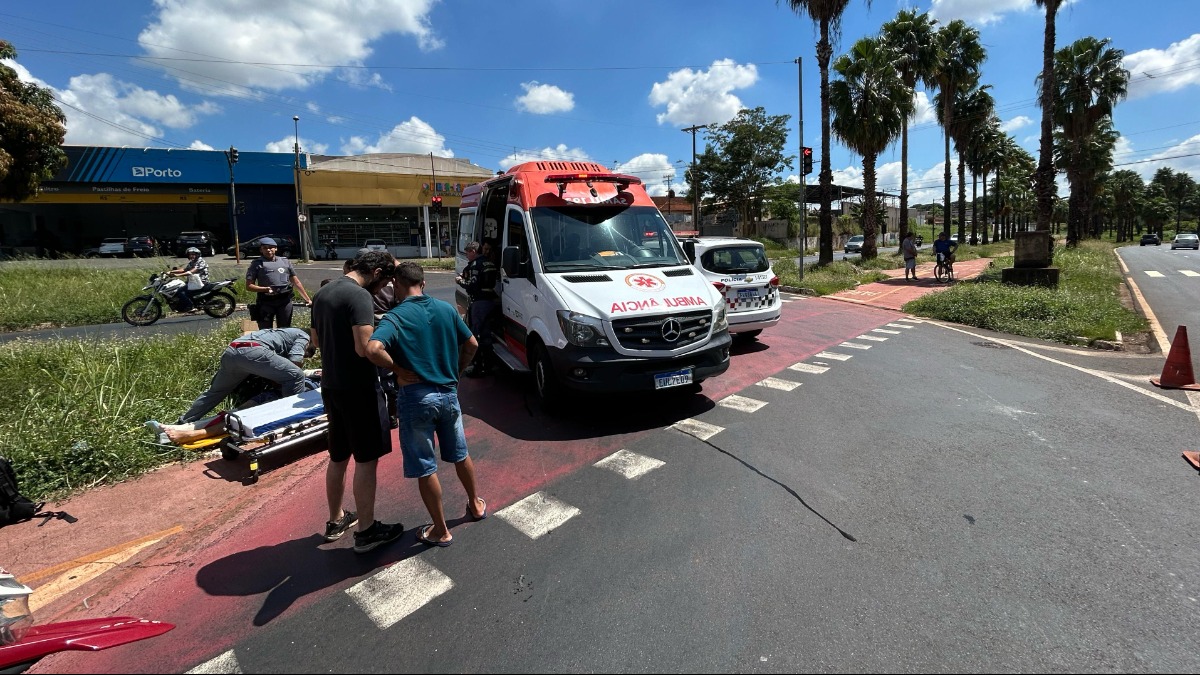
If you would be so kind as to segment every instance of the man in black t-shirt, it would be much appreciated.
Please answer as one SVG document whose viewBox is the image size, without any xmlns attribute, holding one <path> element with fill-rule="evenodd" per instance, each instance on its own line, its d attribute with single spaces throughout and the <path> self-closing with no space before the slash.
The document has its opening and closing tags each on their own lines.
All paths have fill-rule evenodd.
<svg viewBox="0 0 1200 675">
<path fill-rule="evenodd" d="M 386 524 L 374 519 L 374 499 L 378 459 L 392 451 L 388 414 L 376 367 L 364 356 L 374 328 L 373 294 L 392 281 L 396 261 L 389 252 L 373 251 L 356 257 L 346 275 L 325 285 L 315 294 L 312 310 L 312 334 L 322 358 L 322 397 L 329 423 L 328 433 L 330 460 L 326 474 L 326 488 L 330 519 L 326 524 L 325 539 L 334 541 L 357 522 L 359 526 L 354 535 L 354 551 L 362 553 L 399 538 L 403 533 L 402 523 Z M 355 460 L 353 491 L 358 514 L 342 509 L 346 471 L 351 455 Z"/>
</svg>

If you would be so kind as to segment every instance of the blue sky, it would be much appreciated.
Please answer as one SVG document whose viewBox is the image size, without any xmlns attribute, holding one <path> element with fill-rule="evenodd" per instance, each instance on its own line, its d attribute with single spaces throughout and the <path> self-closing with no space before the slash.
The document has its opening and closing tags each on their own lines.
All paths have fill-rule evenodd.
<svg viewBox="0 0 1200 675">
<path fill-rule="evenodd" d="M 291 151 L 297 126 L 302 150 L 315 153 L 415 152 L 462 158 L 496 171 L 535 157 L 589 159 L 642 177 L 654 195 L 679 186 L 693 149 L 687 126 L 726 122 L 741 108 L 763 106 L 770 115 L 792 115 L 788 154 L 797 154 L 798 56 L 803 59 L 805 143 L 820 152 L 819 74 L 815 56 L 816 29 L 811 22 L 772 0 L 657 2 L 591 5 L 575 0 L 523 0 L 506 4 L 476 0 L 163 0 L 107 3 L 48 0 L 36 3 L 6 3 L 0 10 L 0 37 L 13 43 L 20 55 L 13 65 L 23 78 L 52 88 L 68 118 L 68 144 Z M 1130 97 L 1116 108 L 1115 126 L 1123 134 L 1115 161 L 1148 177 L 1163 164 L 1200 178 L 1200 16 L 1195 0 L 1073 0 L 1058 13 L 1058 48 L 1086 35 L 1111 38 L 1132 73 Z M 852 1 L 844 16 L 834 58 L 907 6 L 929 11 L 942 23 L 960 17 L 978 28 L 989 55 L 983 69 L 1003 122 L 1019 143 L 1036 154 L 1039 121 L 1034 80 L 1040 69 L 1043 16 L 1031 0 Z M 933 95 L 919 91 L 918 113 L 911 130 L 910 179 L 914 202 L 931 201 L 941 194 L 942 136 L 926 103 Z M 861 159 L 834 141 L 831 147 L 835 182 L 861 186 Z M 879 157 L 879 190 L 898 192 L 900 176 L 898 145 Z"/>
</svg>

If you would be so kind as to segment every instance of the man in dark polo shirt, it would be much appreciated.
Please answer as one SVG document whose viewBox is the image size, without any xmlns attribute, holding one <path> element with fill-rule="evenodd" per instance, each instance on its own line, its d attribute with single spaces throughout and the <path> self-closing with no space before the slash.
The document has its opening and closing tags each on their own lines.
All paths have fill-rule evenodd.
<svg viewBox="0 0 1200 675">
<path fill-rule="evenodd" d="M 322 358 L 322 396 L 329 423 L 328 433 L 330 460 L 326 474 L 326 489 L 329 512 L 325 533 L 326 541 L 336 540 L 352 526 L 358 524 L 354 537 L 354 552 L 363 553 L 399 538 L 403 533 L 402 523 L 386 524 L 374 519 L 377 459 L 393 451 L 387 411 L 376 368 L 366 357 L 367 345 L 374 327 L 374 317 L 372 295 L 391 280 L 396 262 L 390 253 L 379 251 L 356 256 L 347 274 L 321 287 L 315 296 L 312 309 L 312 333 Z M 358 514 L 342 509 L 347 466 L 351 455 L 355 460 L 353 494 Z"/>
<path fill-rule="evenodd" d="M 311 300 L 288 259 L 276 255 L 277 243 L 270 237 L 261 240 L 260 245 L 261 256 L 250 263 L 246 275 L 246 285 L 248 290 L 259 294 L 256 302 L 258 315 L 257 324 L 260 329 L 270 329 L 276 322 L 279 328 L 291 327 L 293 308 L 293 289 L 298 290 L 305 302 L 311 304 Z"/>
</svg>

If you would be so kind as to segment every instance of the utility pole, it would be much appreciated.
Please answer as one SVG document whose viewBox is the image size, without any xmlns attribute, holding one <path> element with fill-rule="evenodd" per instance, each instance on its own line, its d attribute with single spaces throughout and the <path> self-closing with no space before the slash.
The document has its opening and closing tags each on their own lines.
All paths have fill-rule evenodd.
<svg viewBox="0 0 1200 675">
<path fill-rule="evenodd" d="M 683 132 L 692 134 L 692 161 L 691 165 L 692 179 L 692 186 L 691 186 L 693 206 L 692 208 L 693 218 L 692 224 L 698 235 L 702 233 L 700 232 L 699 209 L 699 196 L 698 177 L 696 167 L 696 131 L 708 128 L 709 125 L 694 125 L 694 126 L 682 129 Z"/>
<path fill-rule="evenodd" d="M 303 257 L 308 260 L 315 258 L 314 248 L 311 244 L 308 228 L 306 224 L 307 217 L 304 213 L 303 206 L 302 192 L 300 182 L 299 144 L 298 131 L 298 115 L 293 115 L 295 137 L 294 148 L 294 177 L 297 205 L 296 209 L 299 239 Z"/>
<path fill-rule="evenodd" d="M 666 181 L 668 190 L 667 191 L 667 205 L 668 207 L 667 212 L 669 216 L 671 212 L 671 203 L 673 195 L 671 188 L 671 183 L 673 179 L 673 173 L 664 175 L 664 180 Z M 668 221 L 669 224 L 669 218 Z"/>
<path fill-rule="evenodd" d="M 807 224 L 806 199 L 806 177 L 803 167 L 804 158 L 803 154 L 804 144 L 802 58 L 798 56 L 795 60 L 798 66 L 798 128 L 800 152 L 799 159 L 801 165 L 799 173 L 800 191 L 800 216 L 801 224 L 799 274 L 799 279 L 803 281 L 804 273 L 804 260 L 806 248 Z"/>
<path fill-rule="evenodd" d="M 231 223 L 234 237 L 235 251 L 235 264 L 240 265 L 240 242 L 237 221 L 237 206 L 234 167 L 238 160 L 238 152 L 236 148 L 231 145 L 229 150 L 225 151 L 230 177 L 230 203 Z"/>
</svg>

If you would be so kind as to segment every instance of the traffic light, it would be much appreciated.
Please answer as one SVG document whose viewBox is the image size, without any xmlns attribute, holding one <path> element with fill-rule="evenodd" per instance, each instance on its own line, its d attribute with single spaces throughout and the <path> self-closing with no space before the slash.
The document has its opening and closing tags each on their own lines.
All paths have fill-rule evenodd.
<svg viewBox="0 0 1200 675">
<path fill-rule="evenodd" d="M 236 204 L 236 214 L 246 214 L 246 206 L 244 201 L 239 200 Z"/>
<path fill-rule="evenodd" d="M 807 175 L 813 173 L 813 152 L 811 147 L 802 147 L 802 174 Z"/>
<path fill-rule="evenodd" d="M 238 163 L 238 151 L 235 147 L 231 146 L 227 155 L 230 165 Z"/>
<path fill-rule="evenodd" d="M 432 196 L 432 208 L 434 215 L 440 216 L 442 207 L 442 198 L 439 196 Z"/>
</svg>

